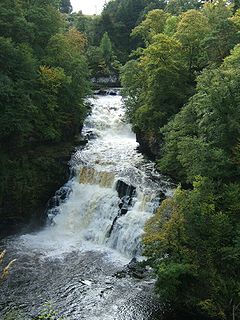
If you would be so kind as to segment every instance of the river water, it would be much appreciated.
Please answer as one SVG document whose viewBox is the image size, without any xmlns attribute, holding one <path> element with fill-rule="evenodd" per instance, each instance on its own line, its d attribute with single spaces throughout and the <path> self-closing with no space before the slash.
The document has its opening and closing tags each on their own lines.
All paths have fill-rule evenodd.
<svg viewBox="0 0 240 320">
<path fill-rule="evenodd" d="M 137 150 L 138 144 L 129 124 L 125 122 L 123 102 L 120 95 L 108 95 L 91 97 L 92 112 L 85 121 L 83 133 L 89 140 L 85 148 L 79 147 L 73 155 L 70 164 L 72 175 L 67 184 L 60 189 L 52 200 L 51 207 L 48 212 L 48 224 L 40 232 L 7 238 L 2 245 L 7 251 L 6 260 L 17 259 L 8 278 L 1 287 L 0 306 L 0 319 L 4 319 L 9 311 L 17 310 L 12 319 L 18 319 L 17 315 L 23 314 L 19 319 L 33 319 L 43 311 L 47 302 L 56 312 L 56 320 L 60 318 L 78 320 L 82 319 L 97 320 L 153 320 L 162 319 L 162 308 L 154 293 L 154 280 L 149 270 L 141 274 L 129 265 L 133 257 L 141 260 L 141 239 L 145 222 L 151 217 L 162 198 L 170 194 L 171 184 L 154 169 L 154 164 L 146 159 Z"/>
</svg>

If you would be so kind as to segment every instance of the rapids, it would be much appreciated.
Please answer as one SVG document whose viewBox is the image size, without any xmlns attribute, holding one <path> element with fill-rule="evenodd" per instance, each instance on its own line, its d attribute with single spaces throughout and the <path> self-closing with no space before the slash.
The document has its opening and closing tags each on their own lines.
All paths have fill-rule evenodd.
<svg viewBox="0 0 240 320">
<path fill-rule="evenodd" d="M 153 289 L 153 280 L 148 277 L 142 280 L 134 278 L 127 273 L 119 277 L 119 270 L 126 270 L 126 266 L 133 257 L 141 258 L 141 239 L 145 222 L 152 216 L 161 199 L 171 193 L 171 184 L 155 170 L 154 163 L 147 160 L 138 152 L 136 139 L 129 124 L 125 122 L 124 107 L 121 96 L 117 95 L 97 96 L 89 100 L 92 106 L 92 111 L 85 121 L 83 133 L 88 140 L 87 146 L 77 148 L 70 162 L 71 176 L 67 184 L 57 191 L 48 212 L 48 222 L 45 228 L 39 232 L 8 238 L 0 245 L 8 250 L 7 259 L 17 258 L 10 276 L 1 288 L 1 319 L 11 310 L 16 309 L 18 314 L 24 312 L 24 319 L 33 319 L 40 311 L 44 302 L 51 302 L 65 319 L 96 319 L 103 320 L 122 319 L 129 320 L 138 319 L 149 320 L 160 319 L 162 309 L 155 300 Z"/>
</svg>

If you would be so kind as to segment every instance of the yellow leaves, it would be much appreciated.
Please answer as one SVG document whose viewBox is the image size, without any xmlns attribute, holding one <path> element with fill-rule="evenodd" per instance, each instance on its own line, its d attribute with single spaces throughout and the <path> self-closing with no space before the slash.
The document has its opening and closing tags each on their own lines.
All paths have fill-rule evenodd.
<svg viewBox="0 0 240 320">
<path fill-rule="evenodd" d="M 87 41 L 86 37 L 75 28 L 71 28 L 66 34 L 66 39 L 70 46 L 70 50 L 74 50 L 73 49 L 80 52 L 83 52 L 85 48 Z"/>
<path fill-rule="evenodd" d="M 54 65 L 58 65 L 63 66 L 73 62 L 82 59 L 86 44 L 86 40 L 85 36 L 74 28 L 71 28 L 68 32 L 55 34 L 50 40 L 48 44 L 48 53 L 50 58 L 50 64 L 52 64 L 51 61 L 53 61 Z"/>
<path fill-rule="evenodd" d="M 3 280 L 8 277 L 9 273 L 9 271 L 11 267 L 16 260 L 15 258 L 14 260 L 10 261 L 10 263 L 4 268 L 0 277 L 0 280 Z"/>
<path fill-rule="evenodd" d="M 219 309 L 220 305 L 219 307 L 216 302 L 211 299 L 205 299 L 207 300 L 200 301 L 199 304 L 200 308 L 209 315 L 213 317 L 217 317 L 219 319 L 226 319 L 226 315 L 222 309 L 221 308 Z"/>
<path fill-rule="evenodd" d="M 164 221 L 167 216 L 167 212 L 168 210 L 170 215 L 171 213 L 171 199 L 167 199 L 162 202 L 162 203 L 160 207 L 155 214 L 147 223 L 145 227 L 145 232 L 143 240 L 145 244 L 149 244 L 157 240 L 158 240 L 162 239 L 162 235 L 161 233 Z"/>
<path fill-rule="evenodd" d="M 0 284 L 8 277 L 10 268 L 11 268 L 13 264 L 16 260 L 15 258 L 14 260 L 10 261 L 6 267 L 4 267 L 0 273 Z M 3 262 L 3 260 L 6 254 L 6 250 L 5 250 L 1 252 L 0 253 L 0 266 Z"/>
<path fill-rule="evenodd" d="M 56 92 L 61 85 L 65 82 L 69 82 L 70 80 L 70 78 L 66 76 L 63 69 L 61 68 L 57 68 L 46 66 L 40 66 L 39 68 L 40 80 L 41 84 L 45 87 L 49 89 L 53 92 Z"/>
<path fill-rule="evenodd" d="M 184 231 L 184 223 L 185 221 L 184 216 L 176 204 L 174 200 L 169 198 L 163 201 L 160 207 L 156 213 L 153 218 L 150 219 L 146 225 L 145 230 L 143 241 L 146 246 L 154 246 L 158 243 L 162 248 L 166 247 L 171 248 L 169 247 L 179 248 L 181 242 L 185 240 Z"/>
<path fill-rule="evenodd" d="M 228 19 L 231 21 L 236 25 L 240 32 L 240 9 L 238 9 L 234 15 L 235 16 L 233 16 L 230 18 Z"/>
<path fill-rule="evenodd" d="M 6 250 L 5 250 L 1 252 L 0 253 L 0 264 L 1 264 L 3 260 L 6 253 Z"/>
</svg>

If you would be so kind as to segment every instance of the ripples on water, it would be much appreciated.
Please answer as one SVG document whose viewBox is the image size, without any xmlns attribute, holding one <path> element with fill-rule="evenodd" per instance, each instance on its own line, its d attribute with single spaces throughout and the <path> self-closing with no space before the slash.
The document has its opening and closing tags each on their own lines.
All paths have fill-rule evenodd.
<svg viewBox="0 0 240 320">
<path fill-rule="evenodd" d="M 159 203 L 159 194 L 170 194 L 170 183 L 155 171 L 153 162 L 146 161 L 138 151 L 135 136 L 124 119 L 124 110 L 120 96 L 101 96 L 90 100 L 93 106 L 92 114 L 86 119 L 83 134 L 93 137 L 84 149 L 77 150 L 69 163 L 75 175 L 55 196 L 57 206 L 49 211 L 49 225 L 43 230 L 34 234 L 28 234 L 6 240 L 3 245 L 8 251 L 8 258 L 18 258 L 9 278 L 1 288 L 1 306 L 0 317 L 16 307 L 30 317 L 38 313 L 44 302 L 51 301 L 56 308 L 67 319 L 111 320 L 115 319 L 136 320 L 161 319 L 161 309 L 153 292 L 153 282 L 150 276 L 143 280 L 137 280 L 126 273 L 122 279 L 116 276 L 134 256 L 141 256 L 140 241 L 145 223 L 151 216 Z M 119 185 L 123 186 L 121 192 L 117 190 Z M 62 195 L 67 195 L 66 200 Z"/>
</svg>

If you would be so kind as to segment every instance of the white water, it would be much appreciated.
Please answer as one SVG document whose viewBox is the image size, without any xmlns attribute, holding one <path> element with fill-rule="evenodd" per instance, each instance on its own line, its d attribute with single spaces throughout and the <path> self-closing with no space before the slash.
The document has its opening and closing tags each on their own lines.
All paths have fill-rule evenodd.
<svg viewBox="0 0 240 320">
<path fill-rule="evenodd" d="M 96 137 L 90 140 L 85 148 L 77 150 L 70 163 L 75 176 L 69 181 L 67 186 L 72 190 L 66 200 L 61 203 L 57 209 L 58 215 L 52 215 L 53 209 L 49 214 L 53 223 L 37 234 L 25 235 L 20 238 L 24 245 L 37 250 L 42 249 L 43 253 L 53 255 L 80 249 L 99 246 L 107 248 L 115 249 L 126 257 L 132 257 L 140 254 L 141 247 L 140 242 L 143 232 L 145 222 L 151 217 L 158 203 L 158 196 L 160 191 L 167 192 L 168 185 L 154 169 L 154 164 L 144 160 L 143 156 L 137 151 L 137 144 L 135 136 L 131 130 L 130 125 L 125 122 L 123 105 L 120 96 L 103 96 L 90 100 L 93 106 L 91 115 L 86 119 L 83 132 L 86 136 L 90 133 Z M 120 199 L 115 184 L 120 180 L 137 189 L 127 213 L 118 217 Z M 117 217 L 117 220 L 112 228 L 113 221 Z"/>
<path fill-rule="evenodd" d="M 169 193 L 169 184 L 154 168 L 154 164 L 144 159 L 137 149 L 138 145 L 129 125 L 124 122 L 124 110 L 120 96 L 102 96 L 91 100 L 93 104 L 92 114 L 87 118 L 84 129 L 84 134 L 94 136 L 84 148 L 79 148 L 72 157 L 70 164 L 73 174 L 68 183 L 55 194 L 56 207 L 49 210 L 50 224 L 40 232 L 7 239 L 2 244 L 7 250 L 7 261 L 17 259 L 7 279 L 0 288 L 0 319 L 4 319 L 8 312 L 16 309 L 18 314 L 23 314 L 24 320 L 33 319 L 42 312 L 44 302 L 51 302 L 59 314 L 68 320 L 157 320 L 162 319 L 162 307 L 154 293 L 152 276 L 147 274 L 145 279 L 140 280 L 129 275 L 127 265 L 131 257 L 141 254 L 140 239 L 143 233 L 144 224 L 152 215 L 159 201 L 159 192 Z M 128 197 L 120 200 L 117 190 L 118 180 L 132 186 L 125 194 L 132 196 L 131 204 Z M 119 205 L 125 210 L 121 216 Z M 123 273 L 123 277 L 117 276 L 118 272 Z"/>
</svg>

